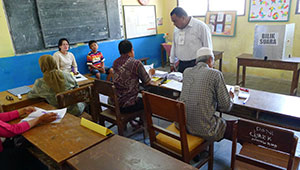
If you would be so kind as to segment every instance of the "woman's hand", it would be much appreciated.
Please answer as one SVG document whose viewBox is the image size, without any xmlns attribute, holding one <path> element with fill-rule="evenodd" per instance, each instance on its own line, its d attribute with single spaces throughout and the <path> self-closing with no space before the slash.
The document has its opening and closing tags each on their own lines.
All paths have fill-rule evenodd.
<svg viewBox="0 0 300 170">
<path fill-rule="evenodd" d="M 50 113 L 44 114 L 41 116 L 37 118 L 39 118 L 38 123 L 43 124 L 49 123 L 57 119 L 57 114 L 52 112 Z"/>
<path fill-rule="evenodd" d="M 49 123 L 57 119 L 57 114 L 52 112 L 52 113 L 43 114 L 43 115 L 37 118 L 33 119 L 29 121 L 28 122 L 29 126 L 30 124 L 30 128 L 31 128 L 39 124 L 44 124 Z"/>
<path fill-rule="evenodd" d="M 33 107 L 31 106 L 23 108 L 22 108 L 18 110 L 19 114 L 19 116 L 20 116 L 32 113 L 33 112 L 37 110 Z"/>
</svg>

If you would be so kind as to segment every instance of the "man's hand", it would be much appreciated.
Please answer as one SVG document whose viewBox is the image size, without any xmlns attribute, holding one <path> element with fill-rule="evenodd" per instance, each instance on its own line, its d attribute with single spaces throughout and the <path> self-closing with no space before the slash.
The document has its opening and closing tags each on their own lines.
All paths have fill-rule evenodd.
<svg viewBox="0 0 300 170">
<path fill-rule="evenodd" d="M 26 115 L 24 114 L 29 114 L 37 110 L 33 107 L 31 106 L 28 107 L 22 108 L 18 110 L 19 114 L 19 116 Z"/>
<path fill-rule="evenodd" d="M 170 71 L 173 72 L 175 71 L 175 69 L 174 65 L 171 65 L 170 67 Z"/>
<path fill-rule="evenodd" d="M 155 69 L 150 69 L 149 72 L 150 77 L 151 76 L 155 74 Z"/>
<path fill-rule="evenodd" d="M 234 93 L 231 91 L 229 91 L 229 94 L 232 99 L 234 98 Z"/>
</svg>

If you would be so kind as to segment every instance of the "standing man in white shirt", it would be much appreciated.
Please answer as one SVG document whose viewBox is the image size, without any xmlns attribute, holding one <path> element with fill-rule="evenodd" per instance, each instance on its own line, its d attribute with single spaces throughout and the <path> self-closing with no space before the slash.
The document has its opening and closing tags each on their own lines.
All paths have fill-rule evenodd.
<svg viewBox="0 0 300 170">
<path fill-rule="evenodd" d="M 174 66 L 175 62 L 175 58 L 179 59 L 179 63 L 178 70 L 179 72 L 183 72 L 186 68 L 195 66 L 196 53 L 199 48 L 203 47 L 207 47 L 213 50 L 212 44 L 211 31 L 207 25 L 203 22 L 199 20 L 187 15 L 186 11 L 180 7 L 175 7 L 170 14 L 172 21 L 176 27 L 173 34 L 173 41 L 171 50 L 170 59 L 171 71 L 176 71 Z"/>
</svg>

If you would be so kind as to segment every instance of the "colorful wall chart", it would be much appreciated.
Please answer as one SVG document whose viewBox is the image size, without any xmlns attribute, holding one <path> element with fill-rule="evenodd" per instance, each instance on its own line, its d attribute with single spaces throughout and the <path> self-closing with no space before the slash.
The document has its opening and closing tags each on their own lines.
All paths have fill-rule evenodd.
<svg viewBox="0 0 300 170">
<path fill-rule="evenodd" d="M 283 21 L 287 21 L 289 20 L 290 2 L 292 0 L 250 0 L 249 19 L 248 17 L 249 22 L 269 21 L 272 22 Z"/>
<path fill-rule="evenodd" d="M 234 36 L 235 34 L 236 16 L 236 11 L 208 11 L 206 15 L 206 23 L 210 28 L 212 31 L 212 35 L 221 36 Z"/>
</svg>

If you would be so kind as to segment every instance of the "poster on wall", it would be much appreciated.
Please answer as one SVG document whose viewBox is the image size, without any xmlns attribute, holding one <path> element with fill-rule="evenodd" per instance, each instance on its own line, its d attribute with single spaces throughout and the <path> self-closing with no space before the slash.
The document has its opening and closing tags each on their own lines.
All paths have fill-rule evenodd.
<svg viewBox="0 0 300 170">
<path fill-rule="evenodd" d="M 206 14 L 206 19 L 205 21 L 206 23 L 210 28 L 212 32 L 212 35 L 217 36 L 233 36 L 235 35 L 236 19 L 236 11 L 208 11 Z"/>
<path fill-rule="evenodd" d="M 287 21 L 289 20 L 290 8 L 290 1 L 292 0 L 250 0 L 249 19 L 248 17 L 249 22 L 256 22 L 265 21 L 274 22 Z"/>
</svg>

